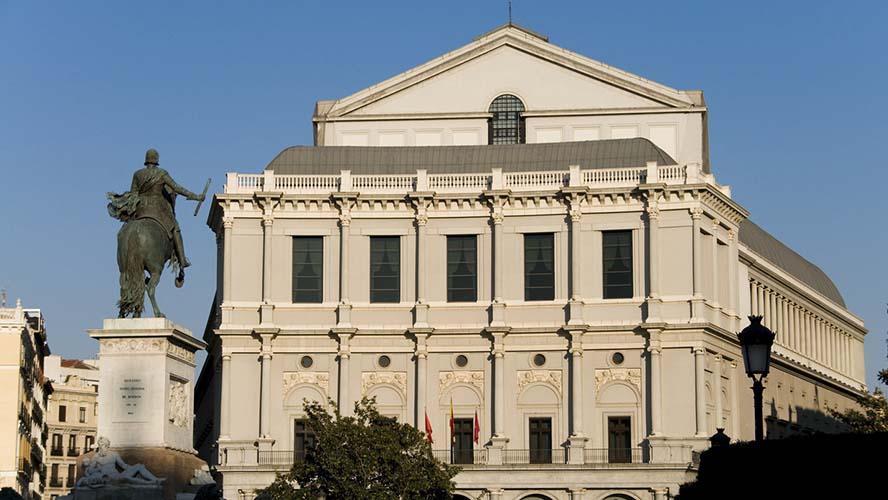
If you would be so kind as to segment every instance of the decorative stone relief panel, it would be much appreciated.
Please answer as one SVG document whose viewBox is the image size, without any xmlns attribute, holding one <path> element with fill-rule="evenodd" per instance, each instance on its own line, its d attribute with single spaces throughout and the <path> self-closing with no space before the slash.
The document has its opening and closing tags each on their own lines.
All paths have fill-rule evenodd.
<svg viewBox="0 0 888 500">
<path fill-rule="evenodd" d="M 366 395 L 374 386 L 384 384 L 396 387 L 401 393 L 406 401 L 407 393 L 407 372 L 364 372 L 362 375 L 362 395 Z"/>
<path fill-rule="evenodd" d="M 164 352 L 164 345 L 166 341 L 160 338 L 150 338 L 146 339 L 104 339 L 100 341 L 100 353 L 106 353 L 152 352 Z"/>
<path fill-rule="evenodd" d="M 304 384 L 317 386 L 323 390 L 325 394 L 329 394 L 329 374 L 325 372 L 306 372 L 284 372 L 283 376 L 282 393 L 283 399 L 285 402 L 292 389 L 298 385 Z"/>
<path fill-rule="evenodd" d="M 168 419 L 175 427 L 187 428 L 190 419 L 189 410 L 187 383 L 171 378 L 169 390 L 169 412 Z"/>
<path fill-rule="evenodd" d="M 484 378 L 484 371 L 464 371 L 445 371 L 439 372 L 439 394 L 443 394 L 450 386 L 459 383 L 465 384 L 476 387 L 481 394 L 483 394 Z"/>
<path fill-rule="evenodd" d="M 622 381 L 630 383 L 639 391 L 641 391 L 641 370 L 638 368 L 610 368 L 608 369 L 596 369 L 595 373 L 596 391 L 600 391 L 603 386 L 612 381 Z"/>
<path fill-rule="evenodd" d="M 562 371 L 556 370 L 520 370 L 516 372 L 517 376 L 517 383 L 519 392 L 529 385 L 535 383 L 544 383 L 554 388 L 560 394 L 562 390 Z"/>
<path fill-rule="evenodd" d="M 194 363 L 195 353 L 181 346 L 175 344 L 171 342 L 167 342 L 167 353 L 172 356 L 183 360 L 190 363 Z"/>
</svg>

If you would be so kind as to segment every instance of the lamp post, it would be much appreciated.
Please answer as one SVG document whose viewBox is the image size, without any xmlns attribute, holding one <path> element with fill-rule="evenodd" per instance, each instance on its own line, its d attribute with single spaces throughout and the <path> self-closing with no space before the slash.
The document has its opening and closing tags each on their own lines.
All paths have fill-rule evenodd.
<svg viewBox="0 0 888 500">
<path fill-rule="evenodd" d="M 750 324 L 738 334 L 747 375 L 753 379 L 753 383 L 755 414 L 755 441 L 763 441 L 762 412 L 762 397 L 763 389 L 762 380 L 768 375 L 769 369 L 771 348 L 776 334 L 761 324 L 762 316 L 748 316 Z"/>
</svg>

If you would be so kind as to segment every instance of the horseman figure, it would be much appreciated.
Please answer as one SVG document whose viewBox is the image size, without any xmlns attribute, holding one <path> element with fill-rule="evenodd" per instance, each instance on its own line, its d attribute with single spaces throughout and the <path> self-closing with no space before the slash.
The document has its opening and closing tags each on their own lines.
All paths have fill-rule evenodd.
<svg viewBox="0 0 888 500">
<path fill-rule="evenodd" d="M 206 190 L 200 195 L 191 192 L 174 181 L 167 171 L 159 167 L 159 154 L 154 148 L 146 152 L 145 167 L 134 172 L 130 191 L 122 194 L 108 193 L 109 202 L 108 206 L 109 214 L 125 223 L 118 234 L 118 250 L 117 255 L 120 274 L 121 295 L 118 304 L 120 317 L 140 317 L 143 309 L 144 294 L 147 290 L 156 317 L 163 317 L 155 301 L 154 292 L 164 265 L 168 260 L 176 275 L 176 286 L 181 287 L 184 282 L 184 269 L 191 265 L 185 256 L 182 236 L 175 214 L 175 200 L 177 193 L 191 200 L 201 202 L 205 199 Z"/>
</svg>

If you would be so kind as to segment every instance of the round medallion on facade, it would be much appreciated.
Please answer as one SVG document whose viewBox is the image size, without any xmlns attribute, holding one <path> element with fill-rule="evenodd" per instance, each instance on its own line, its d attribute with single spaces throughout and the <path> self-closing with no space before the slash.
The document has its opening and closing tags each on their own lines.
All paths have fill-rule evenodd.
<svg viewBox="0 0 888 500">
<path fill-rule="evenodd" d="M 611 360 L 613 364 L 618 365 L 622 364 L 624 361 L 624 355 L 620 352 L 616 352 L 612 354 Z"/>
<path fill-rule="evenodd" d="M 533 356 L 533 364 L 538 367 L 543 366 L 546 362 L 546 358 L 544 354 L 538 353 Z"/>
<path fill-rule="evenodd" d="M 391 361 L 390 357 L 386 355 L 383 355 L 378 358 L 378 365 L 383 368 L 387 368 L 390 365 Z"/>
<path fill-rule="evenodd" d="M 466 356 L 461 354 L 455 357 L 455 364 L 459 367 L 463 367 L 467 366 L 468 362 L 468 360 Z"/>
<path fill-rule="evenodd" d="M 313 360 L 311 356 L 303 356 L 300 360 L 300 365 L 304 368 L 310 368 L 313 364 Z"/>
</svg>

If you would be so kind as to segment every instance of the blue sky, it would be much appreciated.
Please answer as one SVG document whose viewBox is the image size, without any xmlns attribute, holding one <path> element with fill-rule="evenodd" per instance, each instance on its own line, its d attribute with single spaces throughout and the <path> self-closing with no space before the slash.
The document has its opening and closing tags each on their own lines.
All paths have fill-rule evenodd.
<svg viewBox="0 0 888 500">
<path fill-rule="evenodd" d="M 46 313 L 52 350 L 67 357 L 92 357 L 98 345 L 84 333 L 115 313 L 117 286 L 115 237 L 119 224 L 105 213 L 105 191 L 125 191 L 148 146 L 159 149 L 163 165 L 185 186 L 198 191 L 209 176 L 218 191 L 226 171 L 258 172 L 284 147 L 312 142 L 310 117 L 315 100 L 343 97 L 462 45 L 507 20 L 507 2 L 485 0 L 341 2 L 0 2 L 0 287 Z M 827 272 L 838 285 L 852 311 L 864 319 L 870 332 L 866 344 L 868 380 L 885 365 L 888 289 L 884 256 L 888 247 L 885 214 L 888 55 L 884 34 L 888 2 L 615 2 L 515 0 L 514 21 L 549 37 L 552 43 L 678 89 L 704 89 L 709 108 L 712 169 L 759 224 Z M 171 275 L 164 275 L 158 297 L 167 315 L 198 333 L 203 330 L 213 291 L 214 237 L 205 224 L 206 210 L 192 218 L 190 204 L 180 217 L 192 266 L 184 289 L 173 289 Z"/>
</svg>

